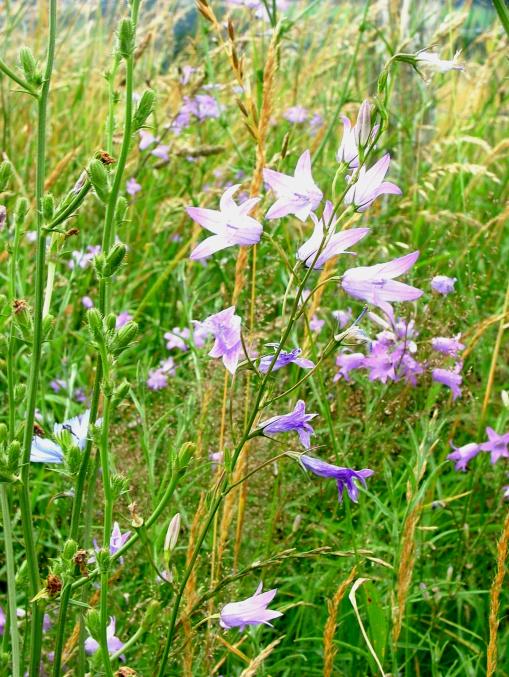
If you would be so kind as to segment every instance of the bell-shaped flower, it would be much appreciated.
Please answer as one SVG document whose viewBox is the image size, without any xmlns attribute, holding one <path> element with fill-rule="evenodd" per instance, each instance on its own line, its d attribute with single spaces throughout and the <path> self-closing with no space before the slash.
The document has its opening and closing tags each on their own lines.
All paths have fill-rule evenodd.
<svg viewBox="0 0 509 677">
<path fill-rule="evenodd" d="M 349 497 L 352 501 L 357 502 L 359 491 L 357 481 L 366 486 L 366 479 L 375 473 L 370 469 L 355 470 L 344 467 L 340 467 L 302 453 L 299 458 L 300 462 L 305 469 L 320 477 L 327 478 L 332 478 L 336 480 L 338 491 L 338 500 L 342 503 L 343 493 L 346 488 Z"/>
<path fill-rule="evenodd" d="M 355 126 L 353 126 L 349 118 L 345 116 L 340 117 L 343 123 L 343 133 L 342 140 L 337 152 L 336 157 L 337 162 L 342 162 L 347 164 L 350 169 L 356 169 L 359 165 L 359 147 L 365 147 L 370 139 L 374 139 L 380 126 L 376 125 L 371 129 L 371 105 L 367 99 L 361 105 Z"/>
<path fill-rule="evenodd" d="M 114 617 L 110 617 L 110 622 L 107 628 L 107 647 L 110 654 L 116 653 L 124 647 L 124 643 L 115 635 L 116 629 L 116 622 Z M 90 655 L 99 650 L 100 646 L 98 642 L 93 638 L 89 636 L 85 641 L 85 652 Z"/>
<path fill-rule="evenodd" d="M 342 285 L 345 291 L 351 296 L 365 301 L 379 307 L 391 318 L 393 314 L 391 302 L 412 301 L 418 299 L 423 293 L 421 289 L 393 280 L 408 271 L 414 264 L 419 256 L 419 252 L 415 251 L 392 261 L 371 266 L 348 269 L 343 276 Z"/>
<path fill-rule="evenodd" d="M 308 268 L 312 266 L 315 269 L 321 269 L 326 261 L 342 253 L 346 253 L 353 254 L 347 249 L 355 244 L 361 239 L 366 236 L 370 229 L 368 228 L 356 228 L 343 231 L 336 233 L 335 230 L 337 222 L 337 218 L 334 214 L 334 206 L 330 201 L 326 201 L 322 216 L 319 220 L 314 213 L 311 213 L 311 217 L 314 223 L 314 229 L 310 239 L 300 247 L 297 254 L 297 258 L 305 263 Z M 325 243 L 317 258 L 317 254 L 324 239 L 324 233 L 326 233 Z"/>
<path fill-rule="evenodd" d="M 191 260 L 197 260 L 205 258 L 218 251 L 237 245 L 245 246 L 256 244 L 260 241 L 263 229 L 262 225 L 252 217 L 249 214 L 261 198 L 249 198 L 238 206 L 233 199 L 233 195 L 240 189 L 240 183 L 227 189 L 220 199 L 220 211 L 197 207 L 187 207 L 187 213 L 195 222 L 213 234 L 198 245 L 190 254 Z"/>
<path fill-rule="evenodd" d="M 501 458 L 509 458 L 509 433 L 501 434 L 497 433 L 493 428 L 487 426 L 486 433 L 488 436 L 488 440 L 480 445 L 480 449 L 491 454 L 491 463 L 494 464 Z"/>
<path fill-rule="evenodd" d="M 447 459 L 455 462 L 455 470 L 465 472 L 468 464 L 481 450 L 481 445 L 474 443 L 469 443 L 458 448 L 451 440 L 449 445 L 455 450 L 447 456 Z"/>
<path fill-rule="evenodd" d="M 79 415 L 61 423 L 55 423 L 53 429 L 53 434 L 56 439 L 65 431 L 69 432 L 75 445 L 82 451 L 85 447 L 88 434 L 90 414 L 90 410 L 86 410 L 83 414 Z M 63 463 L 63 451 L 61 446 L 56 442 L 47 438 L 33 436 L 30 458 L 31 462 L 54 463 Z M 100 420 L 96 420 L 96 425 L 100 425 Z"/>
<path fill-rule="evenodd" d="M 369 208 L 376 198 L 384 194 L 401 194 L 401 189 L 393 183 L 384 181 L 386 175 L 389 168 L 390 160 L 390 155 L 386 154 L 368 170 L 363 165 L 359 171 L 355 181 L 352 182 L 344 198 L 345 204 L 349 205 L 352 204 L 358 212 L 362 212 Z"/>
<path fill-rule="evenodd" d="M 307 369 L 313 368 L 315 365 L 311 360 L 300 357 L 302 352 L 300 348 L 297 348 L 288 352 L 281 350 L 272 367 L 271 372 L 275 372 L 281 368 L 293 363 L 302 368 Z M 261 373 L 267 373 L 274 359 L 274 355 L 269 354 L 260 358 L 259 366 L 258 368 Z"/>
<path fill-rule="evenodd" d="M 293 214 L 303 222 L 308 218 L 310 213 L 316 209 L 322 200 L 323 193 L 314 182 L 311 170 L 311 151 L 307 150 L 299 157 L 293 177 L 267 168 L 263 170 L 264 181 L 276 194 L 277 200 L 268 211 L 266 215 L 266 219 L 274 219 Z"/>
<path fill-rule="evenodd" d="M 225 629 L 238 628 L 241 633 L 246 626 L 257 626 L 263 624 L 271 626 L 270 621 L 283 615 L 282 612 L 272 610 L 267 608 L 274 598 L 278 589 L 269 590 L 262 594 L 262 583 L 260 583 L 254 595 L 246 599 L 239 602 L 232 602 L 225 605 L 220 613 L 220 626 Z"/>
<path fill-rule="evenodd" d="M 453 70 L 464 71 L 464 66 L 457 62 L 460 52 L 456 52 L 452 60 L 441 60 L 439 55 L 433 52 L 427 51 L 422 51 L 416 55 L 416 64 L 418 68 L 427 68 L 431 70 L 443 73 Z"/>
<path fill-rule="evenodd" d="M 264 435 L 269 436 L 273 434 L 292 431 L 296 431 L 303 446 L 307 449 L 310 447 L 310 439 L 314 431 L 312 427 L 309 423 L 317 414 L 306 414 L 304 401 L 300 400 L 296 404 L 294 410 L 288 414 L 276 416 L 262 422 L 258 426 Z"/>
<path fill-rule="evenodd" d="M 216 340 L 209 354 L 210 357 L 217 358 L 222 358 L 224 365 L 229 372 L 233 374 L 236 370 L 240 356 L 243 350 L 241 338 L 241 317 L 235 314 L 235 306 L 230 307 L 213 315 L 205 319 L 202 325 Z"/>
</svg>

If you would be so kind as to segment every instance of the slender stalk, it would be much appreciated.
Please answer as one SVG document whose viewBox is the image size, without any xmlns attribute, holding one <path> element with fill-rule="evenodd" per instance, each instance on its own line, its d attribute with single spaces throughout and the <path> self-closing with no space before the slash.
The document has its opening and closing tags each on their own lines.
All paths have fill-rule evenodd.
<svg viewBox="0 0 509 677">
<path fill-rule="evenodd" d="M 509 10 L 505 1 L 506 0 L 492 0 L 500 21 L 506 33 L 509 38 Z"/>
<path fill-rule="evenodd" d="M 25 90 L 31 95 L 36 98 L 38 97 L 36 90 L 27 82 L 22 78 L 14 71 L 0 58 L 0 70 L 6 74 L 10 78 Z"/>
<path fill-rule="evenodd" d="M 38 114 L 36 174 L 37 233 L 36 265 L 34 285 L 35 291 L 33 344 L 27 392 L 26 419 L 23 438 L 23 449 L 21 473 L 20 505 L 29 579 L 29 589 L 32 599 L 40 589 L 40 578 L 32 524 L 32 516 L 29 485 L 30 473 L 30 456 L 40 369 L 42 342 L 42 320 L 46 239 L 43 230 L 42 201 L 44 193 L 46 146 L 47 111 L 51 77 L 53 68 L 57 27 L 56 0 L 49 0 L 49 32 L 46 64 L 42 88 L 38 101 Z M 34 601 L 32 605 L 32 614 L 30 630 L 30 676 L 39 674 L 40 668 L 43 610 L 40 602 Z"/>
<path fill-rule="evenodd" d="M 20 677 L 21 673 L 21 667 L 20 646 L 16 612 L 17 607 L 16 590 L 15 567 L 12 536 L 12 527 L 10 519 L 10 514 L 8 494 L 8 486 L 5 482 L 0 485 L 0 500 L 3 524 L 4 538 L 4 549 L 6 562 L 8 609 L 10 622 L 12 673 L 12 677 Z"/>
</svg>

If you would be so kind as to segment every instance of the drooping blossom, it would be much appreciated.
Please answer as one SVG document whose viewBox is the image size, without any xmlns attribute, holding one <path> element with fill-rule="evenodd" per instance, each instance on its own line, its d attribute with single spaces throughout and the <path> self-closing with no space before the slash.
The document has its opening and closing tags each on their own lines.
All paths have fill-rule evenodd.
<svg viewBox="0 0 509 677">
<path fill-rule="evenodd" d="M 53 435 L 57 438 L 65 430 L 69 432 L 74 443 L 80 450 L 84 449 L 87 441 L 89 428 L 90 410 L 86 410 L 83 414 L 81 414 L 61 423 L 55 423 L 53 427 Z M 51 463 L 63 463 L 63 452 L 62 447 L 57 443 L 45 437 L 33 436 L 30 457 L 30 461 L 34 462 Z M 95 425 L 100 425 L 101 421 L 98 418 Z"/>
<path fill-rule="evenodd" d="M 343 328 L 347 326 L 352 320 L 352 309 L 348 307 L 344 310 L 337 310 L 332 312 L 332 316 L 338 321 L 339 328 Z"/>
<path fill-rule="evenodd" d="M 325 320 L 319 319 L 316 315 L 312 315 L 314 316 L 309 320 L 309 327 L 312 332 L 319 334 L 323 328 L 325 324 Z"/>
<path fill-rule="evenodd" d="M 352 268 L 346 271 L 342 279 L 342 285 L 345 291 L 352 297 L 361 299 L 379 307 L 391 318 L 393 314 L 391 302 L 413 301 L 419 298 L 423 293 L 421 289 L 393 280 L 408 271 L 414 265 L 420 253 L 416 251 L 386 263 L 377 264 L 372 266 Z"/>
<path fill-rule="evenodd" d="M 131 177 L 126 183 L 126 191 L 129 195 L 134 196 L 139 192 L 140 192 L 142 188 L 141 184 L 138 183 L 134 177 Z"/>
<path fill-rule="evenodd" d="M 140 136 L 139 146 L 138 146 L 140 150 L 145 150 L 151 146 L 152 144 L 157 143 L 157 138 L 151 133 L 146 130 L 142 129 L 138 131 Z"/>
<path fill-rule="evenodd" d="M 345 196 L 344 201 L 347 205 L 352 204 L 358 212 L 362 212 L 368 209 L 376 198 L 384 194 L 391 194 L 402 195 L 401 189 L 393 183 L 384 181 L 385 176 L 389 168 L 390 160 L 390 155 L 387 154 L 377 162 L 369 170 L 363 165 L 359 170 L 356 180 L 352 182 Z"/>
<path fill-rule="evenodd" d="M 345 116 L 340 117 L 343 123 L 343 133 L 342 140 L 337 152 L 336 157 L 337 162 L 342 162 L 347 164 L 350 169 L 356 169 L 359 165 L 359 147 L 365 147 L 368 141 L 376 136 L 378 129 L 378 124 L 371 128 L 371 106 L 369 101 L 365 100 L 360 107 L 357 119 L 355 126 L 353 126 L 349 118 Z"/>
<path fill-rule="evenodd" d="M 221 113 L 220 106 L 215 98 L 206 94 L 198 94 L 194 99 L 194 113 L 198 120 L 201 121 L 212 118 L 219 118 Z"/>
<path fill-rule="evenodd" d="M 45 613 L 43 617 L 43 632 L 47 632 L 51 629 L 52 625 L 53 625 L 50 617 L 49 614 Z"/>
<path fill-rule="evenodd" d="M 311 237 L 299 249 L 296 257 L 308 267 L 313 266 L 314 269 L 321 269 L 326 261 L 342 253 L 353 254 L 348 249 L 368 234 L 370 228 L 355 228 L 335 233 L 337 218 L 334 214 L 334 206 L 330 201 L 326 201 L 322 216 L 319 220 L 314 213 L 309 214 L 314 222 L 314 229 Z M 317 258 L 317 252 L 322 247 Z M 324 244 L 324 233 L 326 235 Z"/>
<path fill-rule="evenodd" d="M 288 352 L 282 350 L 279 354 L 271 370 L 273 373 L 281 368 L 293 363 L 302 368 L 307 369 L 313 368 L 315 365 L 311 360 L 300 357 L 302 352 L 300 348 L 297 348 Z M 258 368 L 261 373 L 267 373 L 274 358 L 273 354 L 261 357 Z"/>
<path fill-rule="evenodd" d="M 81 404 L 87 404 L 88 407 L 89 405 L 89 401 L 84 389 L 82 388 L 78 388 L 74 390 L 73 396 L 75 401 Z"/>
<path fill-rule="evenodd" d="M 114 617 L 110 617 L 110 622 L 107 628 L 107 647 L 110 654 L 116 653 L 124 647 L 124 643 L 115 635 L 116 629 L 116 622 Z M 84 643 L 86 653 L 91 655 L 100 649 L 100 645 L 96 640 L 89 636 Z"/>
<path fill-rule="evenodd" d="M 220 211 L 196 207 L 188 207 L 187 212 L 191 218 L 201 226 L 214 234 L 198 245 L 191 253 L 190 258 L 195 261 L 209 256 L 216 252 L 235 245 L 253 245 L 259 243 L 263 229 L 262 225 L 249 214 L 261 198 L 250 198 L 239 205 L 233 200 L 233 196 L 240 187 L 240 183 L 227 189 L 220 199 Z"/>
<path fill-rule="evenodd" d="M 509 432 L 502 435 L 498 434 L 493 428 L 487 426 L 486 431 L 489 440 L 480 445 L 480 449 L 484 452 L 487 452 L 491 454 L 491 463 L 494 464 L 501 458 L 509 458 L 509 452 L 508 448 L 509 442 Z"/>
<path fill-rule="evenodd" d="M 94 303 L 90 296 L 83 296 L 81 300 L 83 306 L 87 310 L 94 307 Z"/>
<path fill-rule="evenodd" d="M 432 380 L 446 386 L 451 389 L 453 400 L 455 400 L 461 396 L 461 392 L 462 377 L 460 373 L 461 365 L 459 364 L 452 370 L 441 368 L 436 368 L 432 370 Z"/>
<path fill-rule="evenodd" d="M 434 351 L 453 357 L 457 357 L 459 352 L 460 352 L 466 347 L 459 340 L 460 334 L 456 337 L 449 338 L 445 337 L 436 337 L 432 338 L 431 342 L 431 346 Z"/>
<path fill-rule="evenodd" d="M 225 605 L 220 612 L 220 618 L 219 622 L 221 627 L 227 630 L 235 628 L 239 628 L 239 632 L 242 632 L 246 626 L 257 626 L 263 624 L 271 626 L 270 621 L 283 615 L 282 612 L 272 610 L 267 608 L 274 598 L 277 592 L 277 588 L 262 593 L 263 584 L 260 582 L 254 595 L 239 602 L 232 602 Z"/>
<path fill-rule="evenodd" d="M 318 414 L 306 414 L 305 407 L 305 401 L 299 400 L 296 404 L 294 410 L 288 414 L 276 416 L 261 422 L 258 427 L 265 436 L 292 431 L 296 431 L 302 444 L 307 450 L 310 446 L 310 439 L 314 431 L 309 422 Z"/>
<path fill-rule="evenodd" d="M 122 311 L 117 315 L 116 320 L 115 327 L 117 330 L 123 327 L 124 326 L 133 319 L 132 315 L 128 312 L 126 311 Z"/>
<path fill-rule="evenodd" d="M 374 471 L 370 469 L 354 470 L 349 468 L 336 466 L 316 458 L 303 454 L 299 456 L 300 462 L 305 469 L 320 477 L 327 478 L 332 478 L 336 480 L 338 491 L 338 501 L 342 502 L 344 490 L 346 489 L 348 495 L 353 502 L 357 502 L 359 494 L 358 482 L 366 487 L 366 479 L 374 474 Z"/>
<path fill-rule="evenodd" d="M 151 155 L 160 159 L 164 161 L 169 161 L 169 154 L 170 146 L 163 144 L 159 144 L 151 151 Z"/>
<path fill-rule="evenodd" d="M 469 443 L 458 448 L 451 440 L 449 445 L 455 450 L 447 456 L 447 459 L 455 462 L 455 470 L 465 472 L 468 464 L 481 450 L 481 446 L 476 443 Z"/>
<path fill-rule="evenodd" d="M 432 278 L 431 282 L 431 286 L 433 290 L 442 295 L 447 295 L 454 292 L 454 288 L 457 278 L 453 278 L 443 275 L 439 275 Z"/>
<path fill-rule="evenodd" d="M 210 316 L 204 320 L 203 324 L 210 334 L 215 338 L 215 342 L 209 354 L 210 357 L 217 358 L 222 358 L 224 365 L 229 372 L 234 374 L 236 370 L 240 356 L 243 351 L 241 336 L 241 317 L 235 314 L 235 307 L 232 306 L 228 308 Z"/>
<path fill-rule="evenodd" d="M 343 352 L 338 355 L 336 359 L 336 364 L 339 368 L 339 370 L 335 375 L 332 381 L 336 382 L 342 378 L 344 378 L 346 382 L 351 382 L 350 373 L 352 370 L 364 367 L 365 357 L 364 353 L 356 352 L 351 353 L 349 352 Z"/>
<path fill-rule="evenodd" d="M 171 331 L 165 333 L 164 337 L 167 342 L 166 347 L 168 350 L 177 349 L 184 352 L 188 350 L 188 346 L 186 342 L 190 337 L 190 330 L 186 327 L 182 328 L 178 327 L 174 327 Z"/>
<path fill-rule="evenodd" d="M 433 52 L 427 51 L 421 51 L 416 56 L 416 62 L 418 67 L 424 68 L 428 68 L 431 70 L 443 73 L 453 70 L 463 71 L 465 67 L 457 62 L 460 52 L 456 52 L 452 60 L 446 60 L 440 59 L 439 55 Z"/>
<path fill-rule="evenodd" d="M 276 194 L 277 200 L 267 212 L 266 219 L 272 219 L 279 218 L 293 214 L 303 222 L 308 218 L 310 213 L 316 209 L 322 200 L 323 193 L 314 182 L 311 171 L 311 151 L 307 150 L 299 157 L 293 177 L 267 168 L 263 170 L 264 181 Z"/>
<path fill-rule="evenodd" d="M 288 121 L 293 124 L 301 124 L 305 122 L 309 117 L 309 111 L 305 107 L 299 106 L 294 106 L 289 108 L 284 112 L 283 117 Z"/>
</svg>

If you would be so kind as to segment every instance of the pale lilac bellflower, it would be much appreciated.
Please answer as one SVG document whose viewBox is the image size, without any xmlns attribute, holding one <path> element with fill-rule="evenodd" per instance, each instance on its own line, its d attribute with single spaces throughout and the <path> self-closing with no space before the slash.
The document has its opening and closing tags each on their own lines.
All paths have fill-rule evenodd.
<svg viewBox="0 0 509 677">
<path fill-rule="evenodd" d="M 302 444 L 307 450 L 310 446 L 310 439 L 314 431 L 309 422 L 318 414 L 306 414 L 304 400 L 299 400 L 296 404 L 294 410 L 288 414 L 276 416 L 261 422 L 258 427 L 264 435 L 269 437 L 274 434 L 283 433 L 292 431 L 296 431 Z"/>
<path fill-rule="evenodd" d="M 361 105 L 355 126 L 353 126 L 349 118 L 345 116 L 340 117 L 343 123 L 343 135 L 341 143 L 336 155 L 337 162 L 342 163 L 346 163 L 350 169 L 356 169 L 359 165 L 359 147 L 365 147 L 370 140 L 374 140 L 380 126 L 376 125 L 371 129 L 371 108 L 369 101 L 365 100 Z"/>
<path fill-rule="evenodd" d="M 235 307 L 232 306 L 206 318 L 202 324 L 216 340 L 209 354 L 210 357 L 223 359 L 223 363 L 226 368 L 231 374 L 235 374 L 239 359 L 243 351 L 241 336 L 241 317 L 235 314 Z"/>
<path fill-rule="evenodd" d="M 310 151 L 306 150 L 300 157 L 295 168 L 294 177 L 267 168 L 263 170 L 264 181 L 276 194 L 277 200 L 268 211 L 266 215 L 266 219 L 274 219 L 293 214 L 303 222 L 309 217 L 310 213 L 316 209 L 322 200 L 323 193 L 314 182 L 311 171 L 311 158 Z"/>
<path fill-rule="evenodd" d="M 436 368 L 432 370 L 432 380 L 445 386 L 451 389 L 453 401 L 460 397 L 462 392 L 461 390 L 462 378 L 460 371 L 462 366 L 461 363 L 457 363 L 454 370 L 450 370 L 442 368 Z"/>
<path fill-rule="evenodd" d="M 114 617 L 110 617 L 110 622 L 107 628 L 107 645 L 109 653 L 112 654 L 116 653 L 124 647 L 124 643 L 115 635 L 116 629 L 116 622 Z M 90 655 L 96 653 L 100 647 L 99 643 L 91 637 L 88 637 L 85 641 L 85 652 Z"/>
<path fill-rule="evenodd" d="M 305 469 L 322 478 L 331 478 L 336 480 L 338 491 L 338 501 L 342 502 L 344 490 L 346 489 L 348 495 L 353 502 L 357 502 L 359 494 L 358 482 L 366 487 L 366 479 L 374 474 L 374 471 L 370 469 L 354 470 L 349 468 L 336 466 L 316 458 L 303 454 L 299 456 L 299 461 Z"/>
<path fill-rule="evenodd" d="M 509 442 L 509 432 L 502 435 L 498 434 L 493 428 L 487 426 L 486 431 L 489 440 L 480 445 L 480 449 L 484 452 L 487 452 L 491 454 L 491 463 L 494 464 L 501 458 L 509 458 L 509 452 L 508 448 Z"/>
<path fill-rule="evenodd" d="M 368 170 L 363 165 L 359 171 L 356 180 L 352 182 L 344 198 L 344 202 L 348 205 L 352 204 L 358 212 L 363 212 L 369 208 L 376 198 L 384 194 L 391 194 L 402 195 L 401 189 L 393 183 L 384 181 L 385 176 L 389 168 L 390 160 L 390 155 L 386 154 Z"/>
<path fill-rule="evenodd" d="M 134 177 L 131 177 L 126 183 L 126 191 L 130 196 L 134 196 L 139 192 L 142 190 L 142 186 L 138 183 Z"/>
<path fill-rule="evenodd" d="M 300 348 L 297 348 L 289 352 L 281 351 L 280 352 L 272 367 L 271 372 L 274 372 L 290 364 L 295 364 L 300 367 L 306 369 L 312 369 L 315 365 L 311 360 L 300 357 L 302 352 Z M 267 373 L 274 359 L 274 355 L 266 355 L 261 358 L 259 364 L 258 370 L 262 373 Z"/>
<path fill-rule="evenodd" d="M 232 246 L 240 245 L 244 246 L 257 244 L 260 240 L 263 229 L 262 225 L 249 215 L 261 198 L 249 198 L 238 206 L 233 199 L 233 195 L 239 190 L 240 183 L 227 189 L 220 200 L 220 211 L 196 207 L 187 207 L 187 213 L 195 222 L 213 234 L 198 245 L 191 253 L 190 258 L 196 260 L 205 258 L 216 252 Z"/>
<path fill-rule="evenodd" d="M 271 626 L 270 621 L 283 615 L 282 612 L 272 610 L 267 608 L 274 598 L 278 589 L 269 590 L 262 594 L 262 583 L 260 583 L 254 595 L 246 599 L 239 602 L 232 602 L 225 605 L 220 612 L 220 618 L 219 622 L 221 627 L 227 630 L 237 628 L 242 632 L 246 626 L 257 626 L 263 624 Z"/>
<path fill-rule="evenodd" d="M 481 450 L 481 446 L 476 443 L 469 443 L 458 448 L 451 440 L 449 445 L 455 450 L 447 456 L 448 460 L 455 462 L 455 470 L 465 472 L 468 464 Z"/>
<path fill-rule="evenodd" d="M 309 214 L 314 222 L 314 229 L 311 238 L 301 246 L 297 253 L 297 258 L 305 263 L 307 268 L 321 269 L 328 260 L 342 253 L 354 254 L 347 249 L 354 245 L 368 234 L 370 228 L 355 228 L 335 233 L 338 218 L 334 215 L 334 205 L 327 200 L 320 220 L 314 213 Z M 322 248 L 318 257 L 317 254 L 321 246 Z"/>
<path fill-rule="evenodd" d="M 439 275 L 432 278 L 431 282 L 431 286 L 433 290 L 442 295 L 447 295 L 454 292 L 455 290 L 454 288 L 457 278 L 453 278 L 443 275 Z"/>
</svg>

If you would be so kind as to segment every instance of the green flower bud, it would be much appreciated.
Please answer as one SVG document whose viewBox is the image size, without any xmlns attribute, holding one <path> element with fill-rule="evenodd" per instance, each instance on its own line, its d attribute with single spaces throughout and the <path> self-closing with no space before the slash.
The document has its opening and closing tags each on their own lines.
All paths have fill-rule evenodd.
<svg viewBox="0 0 509 677">
<path fill-rule="evenodd" d="M 185 442 L 181 447 L 178 453 L 177 461 L 179 469 L 183 469 L 187 466 L 189 462 L 192 457 L 195 447 L 194 443 L 190 442 Z"/>
<path fill-rule="evenodd" d="M 108 202 L 110 190 L 108 171 L 107 171 L 104 164 L 98 159 L 93 159 L 88 166 L 88 174 L 92 185 L 99 199 L 104 203 Z"/>
<path fill-rule="evenodd" d="M 73 476 L 77 475 L 80 469 L 82 458 L 82 453 L 78 447 L 71 443 L 62 445 L 65 447 L 64 452 L 64 457 L 66 468 L 69 474 Z"/>
<path fill-rule="evenodd" d="M 113 354 L 119 354 L 129 346 L 135 338 L 138 332 L 138 326 L 136 322 L 130 321 L 117 331 L 110 344 L 110 349 Z"/>
<path fill-rule="evenodd" d="M 7 451 L 7 456 L 9 468 L 13 469 L 17 468 L 21 459 L 21 443 L 17 440 L 13 440 L 9 445 Z"/>
<path fill-rule="evenodd" d="M 109 277 L 116 273 L 125 257 L 127 250 L 127 246 L 120 242 L 116 242 L 112 247 L 107 255 L 103 273 L 104 277 Z"/>
<path fill-rule="evenodd" d="M 73 540 L 68 540 L 64 545 L 62 553 L 62 559 L 68 562 L 70 562 L 73 560 L 78 548 L 77 543 Z"/>
<path fill-rule="evenodd" d="M 99 343 L 104 343 L 104 330 L 102 317 L 100 313 L 96 308 L 92 308 L 87 311 L 87 318 L 90 330 L 95 340 Z"/>
<path fill-rule="evenodd" d="M 108 572 L 110 569 L 111 560 L 111 556 L 108 549 L 103 548 L 96 553 L 96 559 L 100 572 L 103 573 Z"/>
<path fill-rule="evenodd" d="M 108 331 L 112 331 L 115 330 L 116 324 L 116 315 L 113 313 L 109 313 L 106 318 L 105 320 L 105 324 Z"/>
<path fill-rule="evenodd" d="M 43 319 L 42 324 L 43 340 L 47 340 L 49 339 L 54 328 L 55 320 L 54 316 L 48 313 Z"/>
<path fill-rule="evenodd" d="M 115 499 L 124 494 L 128 492 L 129 488 L 128 480 L 125 476 L 118 474 L 113 474 L 111 477 L 111 488 L 114 498 Z"/>
<path fill-rule="evenodd" d="M 117 201 L 116 209 L 115 214 L 115 224 L 117 228 L 121 227 L 124 223 L 128 207 L 128 202 L 124 196 L 120 196 Z"/>
<path fill-rule="evenodd" d="M 128 59 L 134 49 L 134 29 L 132 21 L 130 19 L 124 18 L 120 24 L 118 35 L 118 50 L 120 54 L 124 59 Z"/>
<path fill-rule="evenodd" d="M 91 637 L 97 641 L 101 640 L 100 639 L 101 625 L 101 619 L 99 611 L 95 609 L 90 609 L 87 614 L 85 618 L 85 623 L 88 631 Z"/>
<path fill-rule="evenodd" d="M 42 211 L 45 222 L 49 222 L 53 219 L 55 204 L 53 195 L 50 193 L 47 194 L 42 197 Z"/>
<path fill-rule="evenodd" d="M 26 585 L 28 581 L 28 572 L 27 561 L 25 558 L 20 565 L 17 570 L 15 579 L 16 585 L 18 589 L 22 589 Z"/>
<path fill-rule="evenodd" d="M 4 443 L 7 439 L 8 429 L 5 423 L 0 423 L 0 444 Z"/>
<path fill-rule="evenodd" d="M 18 404 L 22 402 L 25 398 L 26 394 L 26 385 L 21 383 L 20 384 L 16 384 L 14 394 L 15 403 Z"/>
<path fill-rule="evenodd" d="M 112 406 L 114 407 L 123 401 L 127 396 L 129 392 L 130 385 L 127 381 L 123 381 L 121 384 L 114 389 L 112 397 Z"/>
<path fill-rule="evenodd" d="M 38 67 L 37 62 L 31 50 L 27 47 L 22 47 L 19 54 L 19 59 L 26 79 L 29 84 L 39 87 L 42 83 L 42 75 Z"/>
<path fill-rule="evenodd" d="M 22 225 L 25 220 L 29 207 L 29 201 L 24 197 L 19 197 L 16 203 L 14 215 L 15 223 L 18 225 Z"/>
<path fill-rule="evenodd" d="M 139 102 L 133 118 L 133 129 L 136 131 L 143 127 L 147 119 L 154 109 L 155 95 L 154 91 L 150 90 L 146 90 L 143 94 Z"/>
<path fill-rule="evenodd" d="M 4 192 L 8 186 L 10 180 L 12 175 L 12 164 L 8 161 L 3 161 L 0 165 L 0 193 Z"/>
</svg>

